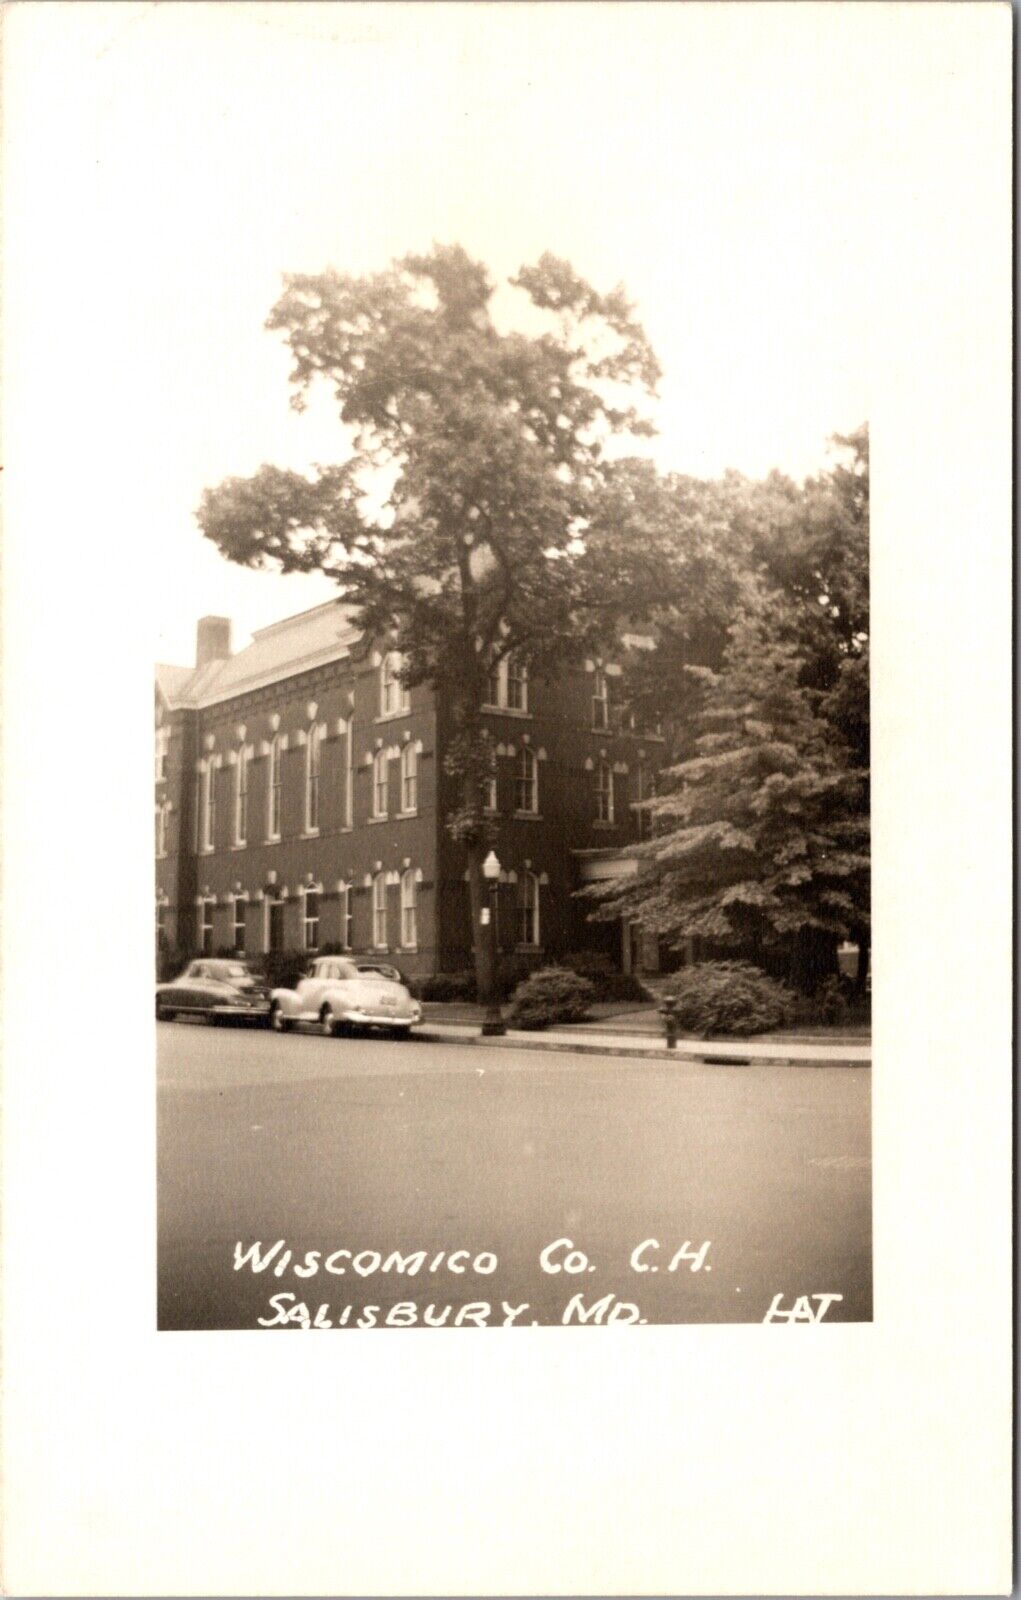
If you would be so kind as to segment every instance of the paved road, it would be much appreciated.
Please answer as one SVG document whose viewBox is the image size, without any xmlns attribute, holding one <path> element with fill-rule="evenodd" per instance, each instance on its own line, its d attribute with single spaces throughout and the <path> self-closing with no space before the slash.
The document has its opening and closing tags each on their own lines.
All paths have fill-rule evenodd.
<svg viewBox="0 0 1021 1600">
<path fill-rule="evenodd" d="M 159 1025 L 159 1322 L 162 1329 L 252 1327 L 291 1315 L 295 1326 L 317 1315 L 334 1326 L 432 1319 L 499 1326 L 514 1307 L 518 1324 L 560 1324 L 570 1306 L 607 1317 L 622 1302 L 618 1319 L 654 1322 L 760 1322 L 779 1293 L 778 1311 L 794 1310 L 799 1296 L 841 1295 L 824 1312 L 827 1321 L 871 1318 L 870 1072 L 856 1068 L 724 1067 L 367 1039 L 350 1041 L 173 1023 Z M 572 1241 L 578 1273 L 543 1271 L 540 1252 L 558 1238 Z M 283 1241 L 263 1271 L 234 1266 L 236 1245 L 268 1249 Z M 394 1254 L 425 1253 L 417 1274 L 385 1263 Z M 654 1238 L 638 1262 L 657 1271 L 633 1271 L 632 1250 Z M 565 1265 L 565 1244 L 549 1256 L 549 1266 Z M 822 1305 L 818 1298 L 801 1302 L 802 1318 Z"/>
</svg>

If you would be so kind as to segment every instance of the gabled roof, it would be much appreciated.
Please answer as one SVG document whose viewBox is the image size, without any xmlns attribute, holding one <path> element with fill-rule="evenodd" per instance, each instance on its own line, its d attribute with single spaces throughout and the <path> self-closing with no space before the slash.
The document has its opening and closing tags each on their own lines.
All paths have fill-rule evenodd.
<svg viewBox="0 0 1021 1600">
<path fill-rule="evenodd" d="M 334 600 L 255 631 L 251 644 L 228 659 L 210 662 L 199 668 L 157 666 L 157 682 L 169 706 L 205 708 L 325 664 L 346 658 L 361 636 L 361 630 L 352 623 L 350 609 L 338 600 Z"/>
</svg>

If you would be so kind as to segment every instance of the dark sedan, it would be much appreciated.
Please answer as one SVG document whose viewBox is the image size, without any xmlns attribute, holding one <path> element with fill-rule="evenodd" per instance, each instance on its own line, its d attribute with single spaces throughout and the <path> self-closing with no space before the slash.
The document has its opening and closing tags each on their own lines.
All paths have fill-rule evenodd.
<svg viewBox="0 0 1021 1600">
<path fill-rule="evenodd" d="M 190 962 L 173 981 L 156 986 L 156 1018 L 160 1021 L 168 1021 L 179 1015 L 203 1016 L 214 1022 L 237 1020 L 265 1024 L 268 1019 L 270 1006 L 269 991 L 262 979 L 241 960 L 200 958 Z"/>
</svg>

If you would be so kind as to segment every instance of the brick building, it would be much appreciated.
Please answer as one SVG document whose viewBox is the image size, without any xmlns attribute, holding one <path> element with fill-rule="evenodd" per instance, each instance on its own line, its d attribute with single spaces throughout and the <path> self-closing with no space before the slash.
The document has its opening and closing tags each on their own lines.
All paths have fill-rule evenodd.
<svg viewBox="0 0 1021 1600">
<path fill-rule="evenodd" d="M 454 798 L 442 761 L 448 723 L 444 707 L 426 686 L 407 690 L 396 675 L 400 658 L 364 640 L 340 602 L 331 602 L 258 631 L 249 647 L 231 655 L 229 620 L 209 616 L 199 621 L 195 667 L 157 667 L 155 780 L 157 940 L 162 949 L 214 952 L 342 948 L 388 955 L 409 976 L 463 970 L 472 963 L 465 851 L 443 825 Z M 498 760 L 489 800 L 501 866 L 497 921 L 499 948 L 540 962 L 583 947 L 605 950 L 624 968 L 654 964 L 655 952 L 630 929 L 589 922 L 574 893 L 581 883 L 628 870 L 616 852 L 638 837 L 644 821 L 633 804 L 649 794 L 664 748 L 658 733 L 629 730 L 619 712 L 621 663 L 588 661 L 553 682 L 534 681 L 505 663 L 492 679 L 486 717 Z"/>
</svg>

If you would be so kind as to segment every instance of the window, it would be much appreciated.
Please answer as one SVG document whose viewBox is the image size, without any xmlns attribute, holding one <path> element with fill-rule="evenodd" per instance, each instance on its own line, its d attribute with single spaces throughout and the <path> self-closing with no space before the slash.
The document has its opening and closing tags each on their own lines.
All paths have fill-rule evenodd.
<svg viewBox="0 0 1021 1600">
<path fill-rule="evenodd" d="M 518 884 L 518 932 L 519 944 L 530 946 L 538 946 L 540 941 L 539 903 L 539 883 L 536 874 L 526 870 L 521 874 Z"/>
<path fill-rule="evenodd" d="M 156 731 L 155 760 L 155 781 L 159 782 L 165 780 L 167 776 L 167 757 L 169 741 L 169 729 L 161 728 Z"/>
<path fill-rule="evenodd" d="M 373 816 L 378 818 L 386 816 L 388 811 L 388 779 L 389 771 L 388 754 L 384 748 L 376 752 L 373 758 L 372 778 L 373 790 L 372 796 Z"/>
<path fill-rule="evenodd" d="M 168 806 L 163 803 L 156 806 L 155 811 L 155 842 L 157 858 L 164 858 L 167 853 L 167 826 Z"/>
<path fill-rule="evenodd" d="M 417 746 L 410 741 L 402 748 L 400 768 L 401 798 L 401 810 L 406 813 L 414 812 L 417 808 Z"/>
<path fill-rule="evenodd" d="M 518 666 L 511 658 L 506 665 L 506 706 L 510 709 L 522 711 L 527 711 L 527 669 L 523 666 Z"/>
<path fill-rule="evenodd" d="M 351 912 L 350 889 L 348 885 L 344 884 L 339 891 L 339 909 L 340 935 L 339 942 L 343 950 L 351 949 Z"/>
<path fill-rule="evenodd" d="M 515 787 L 515 808 L 519 813 L 538 814 L 538 766 L 535 754 L 529 746 L 522 746 L 518 760 Z"/>
<path fill-rule="evenodd" d="M 382 871 L 373 878 L 372 892 L 373 944 L 377 949 L 387 949 L 387 893 L 385 875 Z"/>
<path fill-rule="evenodd" d="M 399 652 L 391 651 L 384 658 L 381 665 L 380 694 L 380 715 L 391 716 L 408 713 L 410 707 L 410 694 L 399 677 L 404 665 L 403 658 Z"/>
<path fill-rule="evenodd" d="M 614 792 L 613 773 L 609 764 L 605 761 L 601 761 L 598 768 L 597 777 L 597 817 L 599 821 L 610 823 L 614 822 Z"/>
<path fill-rule="evenodd" d="M 200 949 L 204 955 L 211 955 L 213 948 L 213 912 L 215 904 L 215 898 L 203 898 L 200 903 Z"/>
<path fill-rule="evenodd" d="M 233 947 L 236 952 L 243 955 L 246 945 L 246 901 L 242 896 L 238 895 L 233 898 Z"/>
<path fill-rule="evenodd" d="M 234 816 L 234 841 L 236 845 L 244 845 L 247 837 L 248 769 L 249 756 L 247 747 L 243 746 L 238 749 L 235 770 Z"/>
<path fill-rule="evenodd" d="M 516 711 L 523 713 L 528 710 L 528 685 L 527 668 L 516 664 L 512 659 L 504 658 L 490 668 L 487 690 L 487 704 L 493 708 Z"/>
<path fill-rule="evenodd" d="M 319 815 L 320 743 L 321 739 L 320 730 L 316 724 L 309 729 L 306 747 L 305 824 L 305 831 L 309 833 L 318 831 Z"/>
<path fill-rule="evenodd" d="M 268 768 L 268 837 L 272 840 L 280 839 L 281 823 L 281 760 L 282 748 L 280 736 L 275 734 L 270 744 Z"/>
<path fill-rule="evenodd" d="M 314 888 L 304 890 L 303 925 L 303 948 L 308 951 L 314 951 L 318 948 L 319 936 L 319 904 L 320 898 L 319 891 Z"/>
<path fill-rule="evenodd" d="M 213 851 L 215 838 L 215 770 L 211 759 L 206 762 L 203 776 L 202 837 L 202 849 L 207 852 Z"/>
<path fill-rule="evenodd" d="M 202 784 L 201 774 L 197 774 L 194 781 L 192 796 L 192 847 L 195 853 L 198 853 L 200 846 L 200 824 Z"/>
<path fill-rule="evenodd" d="M 482 787 L 483 806 L 485 810 L 495 812 L 498 808 L 497 776 L 494 774 L 483 780 Z"/>
<path fill-rule="evenodd" d="M 400 887 L 401 937 L 402 946 L 407 949 L 416 949 L 418 940 L 417 919 L 417 882 L 415 872 L 411 869 L 406 869 L 402 875 Z"/>
<path fill-rule="evenodd" d="M 608 681 L 604 672 L 598 670 L 595 675 L 595 680 L 592 698 L 592 726 L 594 730 L 604 731 L 608 729 L 610 724 L 609 707 L 609 694 Z"/>
<path fill-rule="evenodd" d="M 165 925 L 166 911 L 166 903 L 162 901 L 156 901 L 156 942 L 157 950 L 162 951 L 167 948 L 167 941 Z"/>
</svg>

